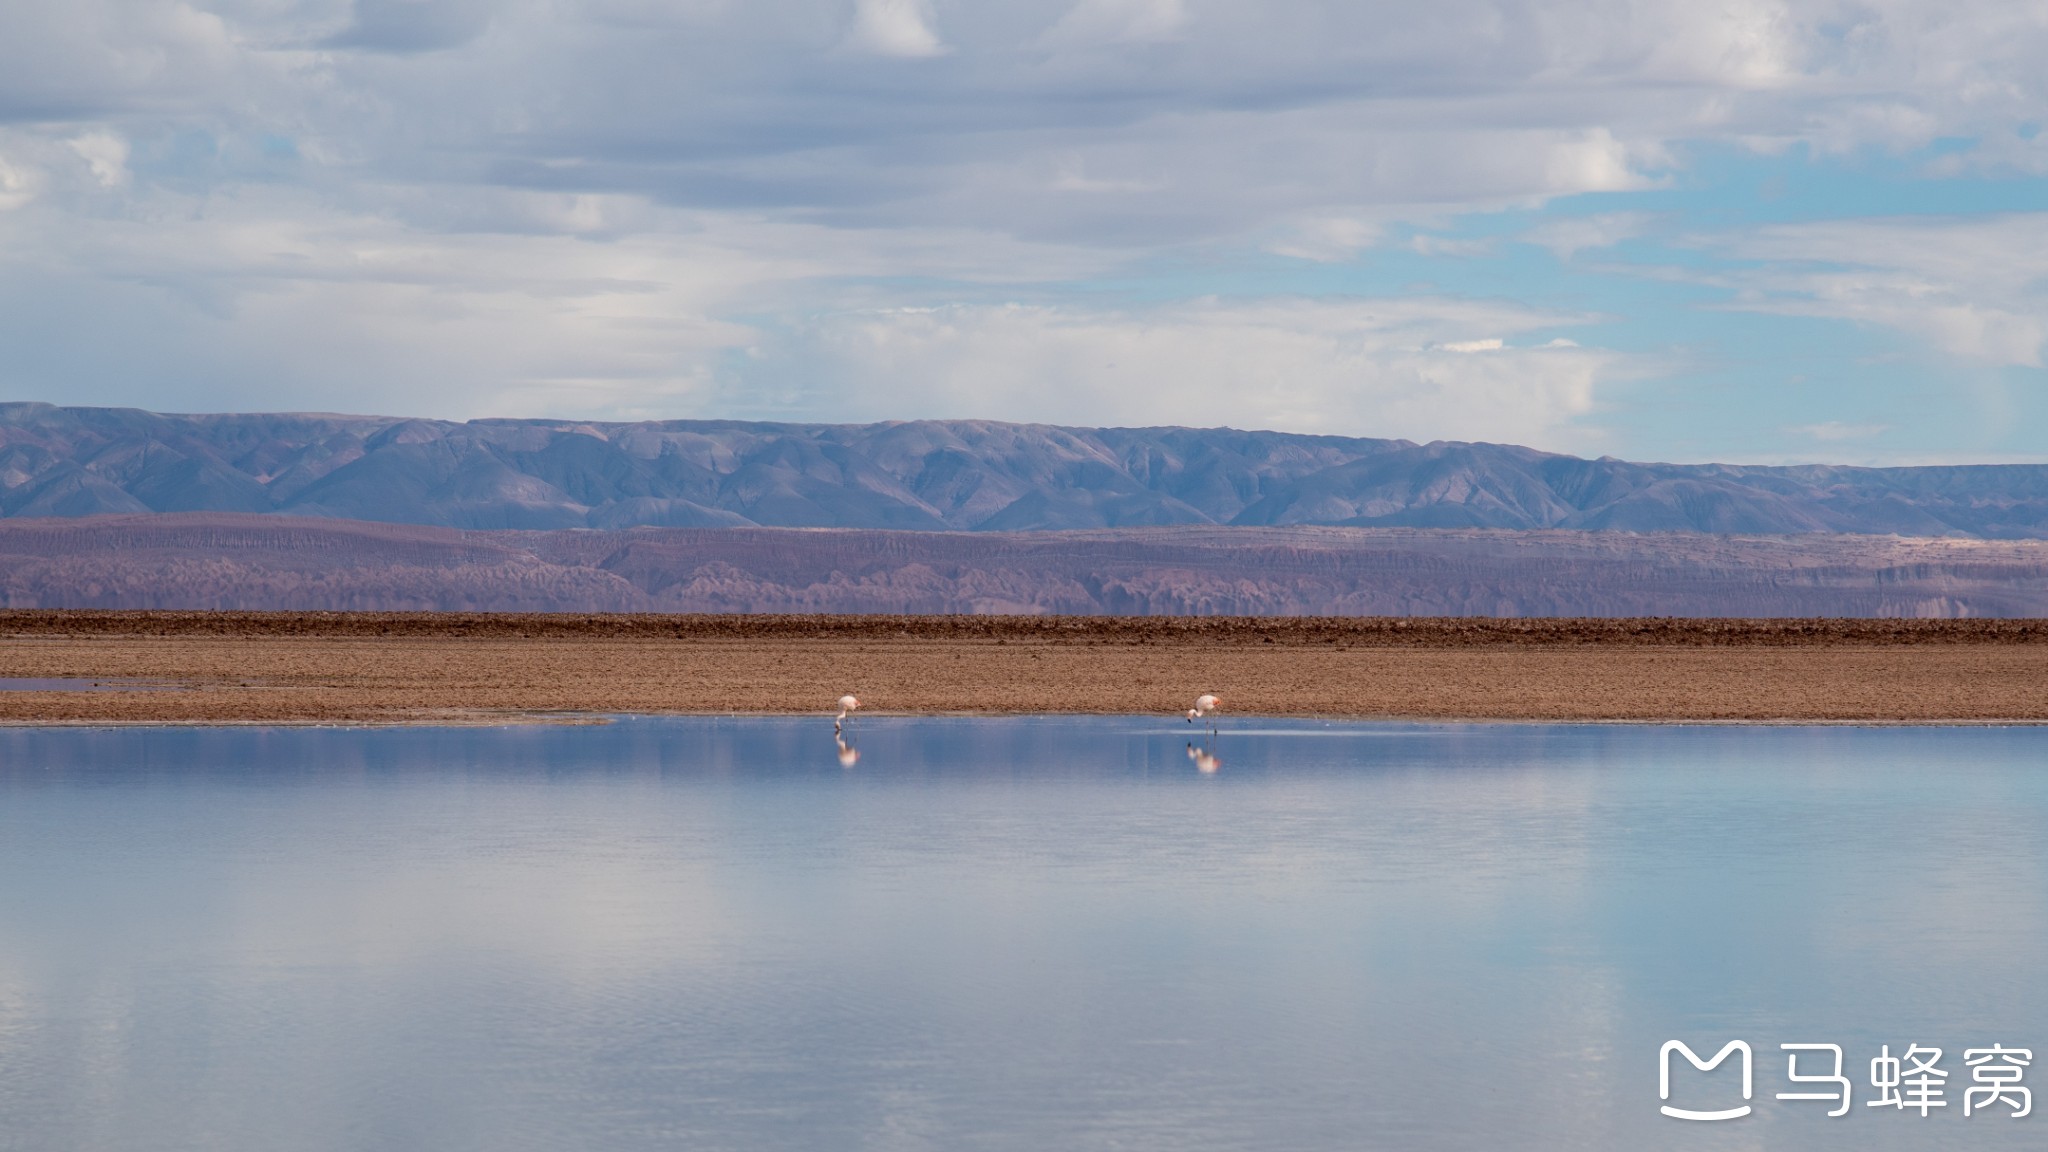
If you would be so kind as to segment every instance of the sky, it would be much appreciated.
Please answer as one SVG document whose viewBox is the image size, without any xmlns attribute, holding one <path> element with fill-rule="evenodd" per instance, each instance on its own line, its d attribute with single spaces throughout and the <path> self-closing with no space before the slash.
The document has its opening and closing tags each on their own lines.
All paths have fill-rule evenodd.
<svg viewBox="0 0 2048 1152">
<path fill-rule="evenodd" d="M 973 417 L 1086 425 L 1216 425 L 1386 437 L 1504 441 L 1587 455 L 1678 461 L 1915 463 L 2048 460 L 2048 0 L 817 0 L 10 0 L 0 4 L 0 398 L 185 411 L 311 410 L 466 418 L 870 420 Z"/>
</svg>

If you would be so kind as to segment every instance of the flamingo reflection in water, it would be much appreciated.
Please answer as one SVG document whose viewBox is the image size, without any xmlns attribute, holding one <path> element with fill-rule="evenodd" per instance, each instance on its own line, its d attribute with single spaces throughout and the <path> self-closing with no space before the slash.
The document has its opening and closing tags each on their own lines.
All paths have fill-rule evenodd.
<svg viewBox="0 0 2048 1152">
<path fill-rule="evenodd" d="M 859 700 L 852 694 L 841 695 L 837 702 L 839 711 L 834 720 L 834 734 L 837 758 L 842 767 L 850 768 L 858 762 L 860 754 L 857 748 L 844 739 L 850 714 L 860 706 Z"/>
<path fill-rule="evenodd" d="M 1222 706 L 1221 698 L 1213 694 L 1205 693 L 1197 697 L 1194 706 L 1186 711 L 1185 716 L 1190 724 L 1206 717 L 1209 721 L 1209 745 L 1199 746 L 1190 741 L 1187 745 L 1187 756 L 1202 774 L 1213 774 L 1221 767 L 1222 759 L 1209 748 L 1218 742 L 1217 716 Z"/>
</svg>

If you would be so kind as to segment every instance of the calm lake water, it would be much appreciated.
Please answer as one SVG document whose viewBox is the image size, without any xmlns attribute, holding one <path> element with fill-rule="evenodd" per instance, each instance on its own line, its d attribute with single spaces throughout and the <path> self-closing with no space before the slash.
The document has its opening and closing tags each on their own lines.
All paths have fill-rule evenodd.
<svg viewBox="0 0 2048 1152">
<path fill-rule="evenodd" d="M 0 730 L 0 1148 L 47 1150 L 1104 1150 L 2041 1148 L 2048 1110 L 2015 1121 L 2008 1103 L 1963 1114 L 1966 1048 L 2032 1048 L 2022 1085 L 2048 1089 L 2048 729 L 1414 726 L 1226 721 L 1213 773 L 1188 757 L 1188 725 L 1152 719 L 862 719 L 856 766 L 841 768 L 827 719 L 629 719 L 607 726 L 508 730 Z M 1947 1108 L 1871 1108 L 1870 1058 L 1917 1044 L 1943 1050 Z M 1752 1115 L 1723 1123 L 1665 1118 L 1661 1104 L 1711 1111 L 1742 1103 L 1736 1056 L 1709 1076 L 1677 1059 L 1670 1101 L 1659 1100 L 1658 1049 L 1676 1038 L 1705 1056 L 1739 1038 L 1755 1051 Z M 1841 1044 L 1854 1106 L 1789 1101 L 1783 1042 Z"/>
</svg>

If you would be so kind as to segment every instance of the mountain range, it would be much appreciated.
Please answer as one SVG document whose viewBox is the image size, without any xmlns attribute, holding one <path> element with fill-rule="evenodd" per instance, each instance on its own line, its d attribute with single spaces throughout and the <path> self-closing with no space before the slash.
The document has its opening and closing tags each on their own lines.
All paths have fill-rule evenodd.
<svg viewBox="0 0 2048 1152">
<path fill-rule="evenodd" d="M 1506 445 L 1373 439 L 1179 427 L 1090 429 L 977 421 L 917 421 L 854 425 L 679 421 L 621 423 L 496 419 L 463 422 L 318 414 L 169 415 L 138 410 L 0 403 L 0 517 L 34 518 L 180 512 L 279 514 L 479 530 L 796 527 L 1008 532 L 1216 525 L 1610 530 L 1768 535 L 1834 533 L 1997 539 L 2048 539 L 2048 465 L 1871 468 L 1824 465 L 1777 467 L 1592 460 Z"/>
<path fill-rule="evenodd" d="M 481 531 L 253 514 L 176 513 L 0 521 L 0 608 L 1169 615 L 1871 617 L 2048 616 L 2048 542 L 1909 538 L 1871 535 L 1730 536 L 1706 534 L 1300 527 L 1197 527 L 970 533 L 771 528 Z"/>
</svg>

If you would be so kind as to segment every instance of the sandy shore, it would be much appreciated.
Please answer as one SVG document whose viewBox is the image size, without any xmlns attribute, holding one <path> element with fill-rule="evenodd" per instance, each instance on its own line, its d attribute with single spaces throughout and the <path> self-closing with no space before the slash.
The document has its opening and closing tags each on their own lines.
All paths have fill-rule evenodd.
<svg viewBox="0 0 2048 1152">
<path fill-rule="evenodd" d="M 0 677 L 136 681 L 159 687 L 145 691 L 0 691 L 0 723 L 359 723 L 494 722 L 620 712 L 823 712 L 840 692 L 856 692 L 877 712 L 1177 713 L 1200 691 L 1219 692 L 1233 714 L 1422 719 L 1927 722 L 2048 721 L 2048 621 L 1302 620 L 1225 618 L 733 617 L 0 612 Z"/>
</svg>

